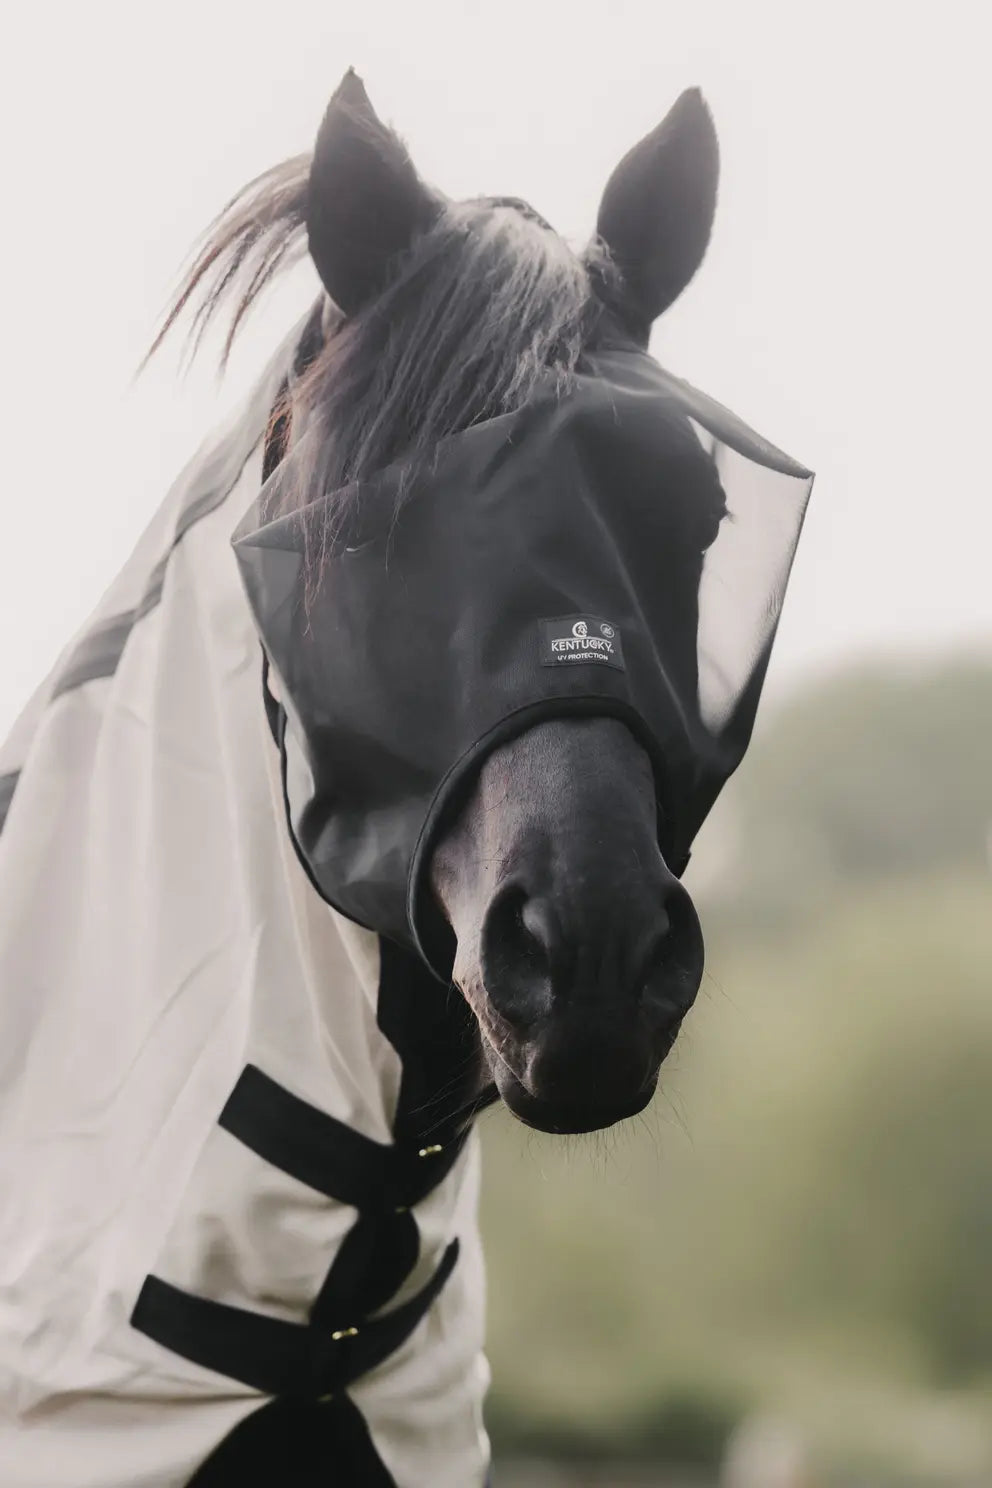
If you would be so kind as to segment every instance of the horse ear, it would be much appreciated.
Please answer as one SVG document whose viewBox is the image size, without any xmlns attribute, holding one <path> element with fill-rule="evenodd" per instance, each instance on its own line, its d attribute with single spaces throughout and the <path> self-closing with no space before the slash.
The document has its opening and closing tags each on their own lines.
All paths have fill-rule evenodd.
<svg viewBox="0 0 992 1488">
<path fill-rule="evenodd" d="M 306 221 L 310 253 L 328 295 L 347 315 L 357 310 L 383 287 L 390 262 L 430 225 L 441 203 L 421 182 L 400 138 L 380 121 L 357 74 L 350 68 L 332 97 L 317 135 L 309 179 Z"/>
<path fill-rule="evenodd" d="M 684 91 L 660 124 L 623 157 L 604 188 L 596 229 L 622 274 L 621 311 L 636 333 L 646 341 L 652 323 L 681 293 L 702 261 L 709 240 L 716 204 L 719 162 L 717 137 L 710 112 L 698 88 Z"/>
</svg>

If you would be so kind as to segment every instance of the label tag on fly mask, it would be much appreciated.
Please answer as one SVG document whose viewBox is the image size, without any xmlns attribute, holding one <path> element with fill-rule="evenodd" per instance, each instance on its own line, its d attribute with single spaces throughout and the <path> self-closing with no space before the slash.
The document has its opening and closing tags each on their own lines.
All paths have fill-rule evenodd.
<svg viewBox="0 0 992 1488">
<path fill-rule="evenodd" d="M 572 665 L 584 663 L 609 666 L 619 670 L 625 670 L 619 631 L 612 623 L 599 617 L 587 615 L 573 615 L 541 621 L 541 665 L 546 666 Z"/>
</svg>

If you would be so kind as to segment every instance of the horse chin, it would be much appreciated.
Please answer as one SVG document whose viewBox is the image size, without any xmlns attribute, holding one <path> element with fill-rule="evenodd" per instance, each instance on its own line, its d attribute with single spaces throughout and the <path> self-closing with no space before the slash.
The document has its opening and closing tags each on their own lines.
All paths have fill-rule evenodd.
<svg viewBox="0 0 992 1488">
<path fill-rule="evenodd" d="M 528 1090 L 504 1062 L 498 1060 L 493 1071 L 496 1086 L 503 1101 L 514 1117 L 532 1129 L 556 1135 L 583 1134 L 605 1129 L 640 1113 L 648 1105 L 654 1094 L 656 1079 L 635 1093 L 628 1102 L 614 1106 L 602 1106 L 589 1102 L 564 1102 L 556 1098 L 545 1098 Z"/>
</svg>

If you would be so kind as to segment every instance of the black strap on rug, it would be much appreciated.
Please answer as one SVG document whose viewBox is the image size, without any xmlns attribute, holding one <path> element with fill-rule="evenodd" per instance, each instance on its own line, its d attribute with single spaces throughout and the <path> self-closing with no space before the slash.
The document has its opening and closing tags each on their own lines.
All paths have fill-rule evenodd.
<svg viewBox="0 0 992 1488">
<path fill-rule="evenodd" d="M 316 1399 L 340 1391 L 383 1362 L 407 1340 L 443 1288 L 456 1264 L 459 1247 L 456 1239 L 449 1244 L 435 1273 L 418 1293 L 389 1312 L 369 1320 L 349 1315 L 302 1325 L 200 1297 L 152 1275 L 145 1280 L 130 1320 L 134 1327 L 174 1353 L 270 1396 Z"/>
<path fill-rule="evenodd" d="M 272 1398 L 240 1423 L 199 1468 L 191 1484 L 243 1488 L 252 1485 L 396 1487 L 379 1457 L 360 1411 L 346 1394 L 346 1389 L 404 1345 L 442 1290 L 458 1260 L 458 1240 L 450 1242 L 432 1276 L 418 1292 L 388 1312 L 381 1312 L 409 1278 L 419 1258 L 420 1236 L 411 1208 L 446 1176 L 463 1148 L 468 1124 L 449 1117 L 424 1145 L 376 1142 L 285 1089 L 254 1065 L 246 1066 L 219 1116 L 219 1125 L 263 1159 L 318 1192 L 359 1211 L 336 1254 L 305 1323 L 295 1323 L 199 1296 L 152 1274 L 145 1279 L 131 1317 L 132 1326 L 171 1352 Z"/>
<path fill-rule="evenodd" d="M 218 1124 L 274 1166 L 313 1189 L 367 1213 L 389 1213 L 401 1206 L 411 1208 L 433 1190 L 447 1175 L 464 1145 L 469 1126 L 455 1114 L 436 1122 L 430 1138 L 419 1145 L 382 1144 L 371 1139 L 291 1093 L 251 1063 L 245 1067 L 220 1116 Z"/>
<path fill-rule="evenodd" d="M 261 1158 L 318 1192 L 359 1210 L 303 1323 L 294 1323 L 199 1296 L 152 1274 L 145 1279 L 131 1317 L 132 1326 L 173 1353 L 272 1398 L 240 1423 L 197 1471 L 192 1484 L 236 1488 L 256 1483 L 308 1488 L 312 1485 L 393 1485 L 358 1409 L 346 1394 L 346 1389 L 404 1345 L 442 1290 L 458 1260 L 458 1240 L 450 1242 L 432 1276 L 418 1292 L 388 1312 L 381 1312 L 409 1278 L 419 1258 L 420 1236 L 411 1208 L 445 1178 L 463 1147 L 469 1124 L 451 1115 L 429 1134 L 439 1139 L 387 1144 L 376 1142 L 291 1093 L 254 1065 L 247 1065 L 225 1105 L 217 1123 Z"/>
<path fill-rule="evenodd" d="M 277 1399 L 245 1418 L 220 1444 L 189 1481 L 188 1488 L 332 1488 L 397 1488 L 396 1482 L 379 1457 L 361 1412 L 347 1394 L 342 1393 L 324 1401 Z"/>
</svg>

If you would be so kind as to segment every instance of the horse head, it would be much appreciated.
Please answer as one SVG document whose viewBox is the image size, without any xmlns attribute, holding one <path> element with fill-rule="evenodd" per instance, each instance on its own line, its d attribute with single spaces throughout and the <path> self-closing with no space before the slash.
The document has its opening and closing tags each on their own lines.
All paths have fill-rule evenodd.
<svg viewBox="0 0 992 1488">
<path fill-rule="evenodd" d="M 606 184 L 592 245 L 576 254 L 529 204 L 505 197 L 452 202 L 422 182 L 401 139 L 376 116 L 360 80 L 349 71 L 330 102 L 311 158 L 287 163 L 236 205 L 192 275 L 217 272 L 218 294 L 247 264 L 249 285 L 235 320 L 286 253 L 291 240 L 306 244 L 325 291 L 317 343 L 288 392 L 288 419 L 298 456 L 289 504 L 300 508 L 318 491 L 355 492 L 369 474 L 399 461 L 428 463 L 445 439 L 520 410 L 548 380 L 563 389 L 605 349 L 644 351 L 653 320 L 681 293 L 705 254 L 715 206 L 718 162 L 713 122 L 698 91 L 685 92 L 659 126 L 624 157 Z M 485 1069 L 513 1113 L 534 1127 L 563 1133 L 596 1130 L 642 1110 L 652 1096 L 661 1066 L 697 993 L 704 965 L 701 932 L 691 900 L 659 846 L 659 765 L 626 720 L 609 708 L 539 717 L 480 752 L 433 832 L 423 880 L 452 937 L 450 973 L 477 1021 Z M 687 558 L 684 575 L 671 563 L 663 575 L 674 622 L 693 629 L 700 555 L 709 534 Z M 308 527 L 307 592 L 319 587 L 332 530 L 349 521 L 341 500 L 326 507 L 317 533 Z"/>
<path fill-rule="evenodd" d="M 540 1129 L 575 1132 L 603 1127 L 641 1110 L 653 1094 L 661 1063 L 695 997 L 702 976 L 703 950 L 699 924 L 688 893 L 664 861 L 658 842 L 655 778 L 647 755 L 628 727 L 614 718 L 564 718 L 531 726 L 487 755 L 434 849 L 429 877 L 456 939 L 453 977 L 478 1021 L 487 1060 L 501 1096 L 516 1115 Z M 715 204 L 718 150 L 710 116 L 698 92 L 688 92 L 661 124 L 624 158 L 605 187 L 595 250 L 577 259 L 533 209 L 506 199 L 474 205 L 476 232 L 492 236 L 490 278 L 499 288 L 527 274 L 531 315 L 538 324 L 553 322 L 558 302 L 570 297 L 571 368 L 608 337 L 644 344 L 652 322 L 678 295 L 704 256 Z M 360 81 L 350 74 L 333 100 L 320 131 L 309 183 L 308 245 L 329 296 L 348 315 L 361 315 L 388 286 L 396 264 L 445 217 L 445 204 L 420 183 L 402 143 L 376 119 Z M 502 342 L 481 283 L 476 290 L 478 357 Z M 546 336 L 541 358 L 551 366 L 562 351 Z M 426 298 L 446 288 L 423 278 Z"/>
</svg>

